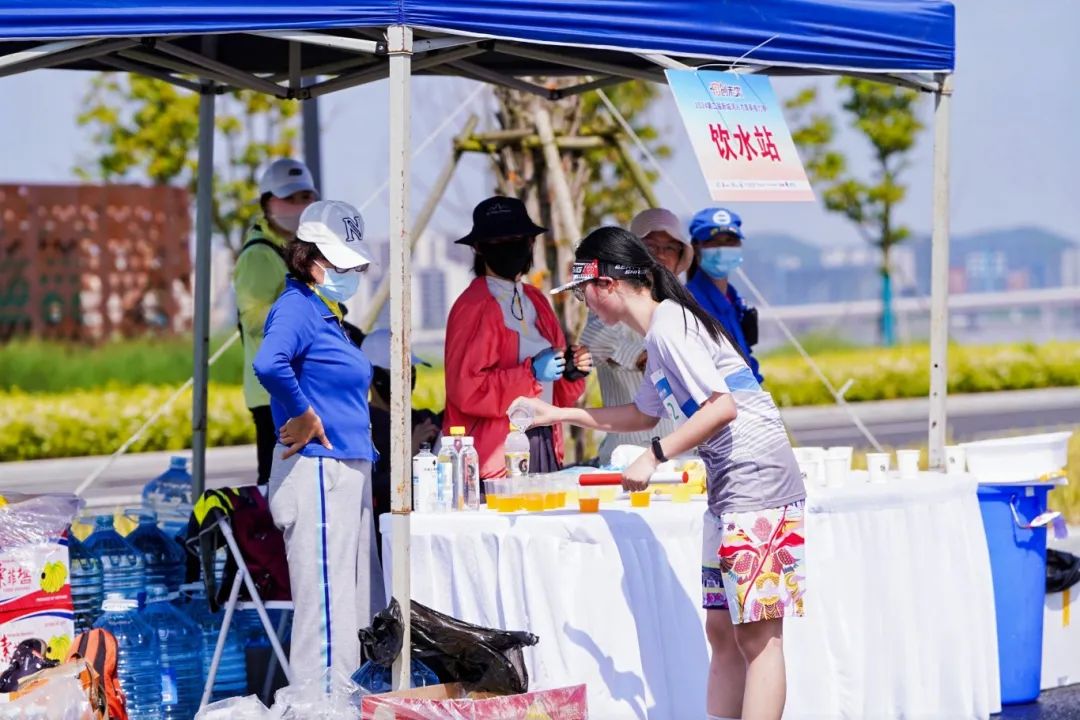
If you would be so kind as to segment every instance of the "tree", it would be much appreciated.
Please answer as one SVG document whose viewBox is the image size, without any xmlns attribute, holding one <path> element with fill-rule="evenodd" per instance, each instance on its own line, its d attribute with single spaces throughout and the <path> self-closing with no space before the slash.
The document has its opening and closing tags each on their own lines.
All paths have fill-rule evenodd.
<svg viewBox="0 0 1080 720">
<path fill-rule="evenodd" d="M 835 146 L 836 127 L 833 117 L 819 110 L 816 88 L 806 88 L 785 104 L 788 109 L 794 111 L 793 138 L 803 151 L 805 167 L 812 181 L 822 194 L 825 206 L 830 211 L 842 214 L 854 223 L 863 237 L 881 251 L 881 294 L 883 305 L 880 327 L 882 343 L 887 346 L 896 344 L 891 265 L 891 250 L 910 236 L 910 229 L 896 220 L 895 209 L 906 198 L 907 186 L 899 179 L 910 163 L 910 154 L 924 126 L 917 114 L 918 95 L 916 91 L 863 79 L 841 78 L 836 85 L 845 96 L 842 107 L 850 117 L 852 126 L 867 140 L 871 148 L 873 163 L 869 178 L 861 179 L 849 169 L 847 159 Z"/>
<path fill-rule="evenodd" d="M 161 81 L 137 75 L 104 73 L 94 79 L 77 120 L 80 126 L 91 128 L 94 145 L 103 149 L 100 155 L 81 164 L 75 171 L 83 179 L 107 182 L 144 181 L 157 185 L 184 184 L 194 194 L 197 175 L 198 95 Z M 235 255 L 242 247 L 244 232 L 258 212 L 258 174 L 270 159 L 294 155 L 299 131 L 299 104 L 248 91 L 233 91 L 217 98 L 215 125 L 217 138 L 212 211 L 213 226 Z"/>
<path fill-rule="evenodd" d="M 556 137 L 603 137 L 608 141 L 601 146 L 561 151 L 560 156 L 574 203 L 574 226 L 585 231 L 605 223 L 628 224 L 634 214 L 647 206 L 628 163 L 627 139 L 596 93 L 576 95 L 551 103 L 519 91 L 496 87 L 497 117 L 501 130 L 534 130 L 537 110 L 548 110 Z M 521 198 L 541 223 L 552 229 L 537 268 L 543 282 L 548 279 L 548 268 L 567 266 L 572 247 L 580 238 L 566 236 L 561 230 L 565 225 L 557 220 L 558 208 L 551 198 L 550 176 L 540 148 L 508 144 L 494 158 L 498 191 Z M 657 128 L 641 120 L 659 91 L 652 83 L 626 82 L 604 91 L 655 156 L 670 156 L 670 148 L 659 140 Z M 588 79 L 587 78 L 531 79 L 534 83 L 551 88 L 572 86 Z M 657 180 L 654 172 L 641 171 L 649 185 Z"/>
</svg>

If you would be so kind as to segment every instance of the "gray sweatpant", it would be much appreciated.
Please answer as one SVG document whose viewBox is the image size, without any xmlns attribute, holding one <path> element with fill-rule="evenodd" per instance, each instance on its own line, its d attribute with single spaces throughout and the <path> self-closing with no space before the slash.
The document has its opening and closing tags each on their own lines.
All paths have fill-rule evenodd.
<svg viewBox="0 0 1080 720">
<path fill-rule="evenodd" d="M 385 606 L 383 578 L 376 551 L 371 490 L 371 463 L 295 455 L 284 461 L 276 450 L 269 481 L 270 507 L 275 523 L 284 533 L 295 614 L 293 620 L 290 661 L 295 681 L 320 677 L 329 666 L 349 677 L 360 665 L 360 649 L 357 630 L 370 625 L 373 615 Z"/>
</svg>

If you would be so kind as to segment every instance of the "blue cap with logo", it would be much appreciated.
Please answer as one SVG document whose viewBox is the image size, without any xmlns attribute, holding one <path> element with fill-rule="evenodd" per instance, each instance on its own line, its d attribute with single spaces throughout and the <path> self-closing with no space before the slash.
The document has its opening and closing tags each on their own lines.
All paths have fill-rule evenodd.
<svg viewBox="0 0 1080 720">
<path fill-rule="evenodd" d="M 744 237 L 741 227 L 742 221 L 738 213 L 722 208 L 707 208 L 695 214 L 689 225 L 689 231 L 693 243 L 705 242 L 721 234 L 731 234 L 743 241 Z"/>
</svg>

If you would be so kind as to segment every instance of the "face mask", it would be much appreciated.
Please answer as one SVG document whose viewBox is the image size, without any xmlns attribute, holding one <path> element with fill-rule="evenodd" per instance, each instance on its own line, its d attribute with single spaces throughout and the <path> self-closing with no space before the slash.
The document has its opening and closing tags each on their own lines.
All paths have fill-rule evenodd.
<svg viewBox="0 0 1080 720">
<path fill-rule="evenodd" d="M 330 268 L 324 268 L 324 281 L 317 284 L 320 294 L 327 299 L 339 302 L 345 302 L 355 295 L 359 287 L 360 275 L 356 270 L 342 273 Z"/>
<path fill-rule="evenodd" d="M 499 277 L 510 280 L 514 280 L 521 274 L 527 270 L 532 259 L 532 249 L 530 243 L 520 242 L 506 242 L 508 243 L 491 244 L 480 246 L 479 251 L 487 266 Z"/>
<path fill-rule="evenodd" d="M 720 247 L 718 248 L 702 248 L 700 255 L 700 267 L 708 276 L 714 279 L 724 279 L 743 263 L 742 247 Z"/>
<path fill-rule="evenodd" d="M 270 215 L 270 219 L 278 226 L 294 236 L 298 229 L 300 223 L 300 219 L 303 209 L 293 212 L 278 212 Z"/>
</svg>

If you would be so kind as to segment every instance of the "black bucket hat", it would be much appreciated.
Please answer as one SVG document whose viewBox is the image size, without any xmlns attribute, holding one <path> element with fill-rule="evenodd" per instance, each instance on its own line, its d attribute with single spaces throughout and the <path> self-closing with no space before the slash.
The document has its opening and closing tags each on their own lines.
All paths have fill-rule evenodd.
<svg viewBox="0 0 1080 720">
<path fill-rule="evenodd" d="M 478 203 L 473 212 L 473 227 L 470 233 L 456 241 L 456 243 L 473 246 L 482 242 L 499 238 L 519 236 L 533 237 L 548 230 L 536 224 L 530 218 L 523 202 L 517 198 L 500 196 L 495 196 Z"/>
</svg>

